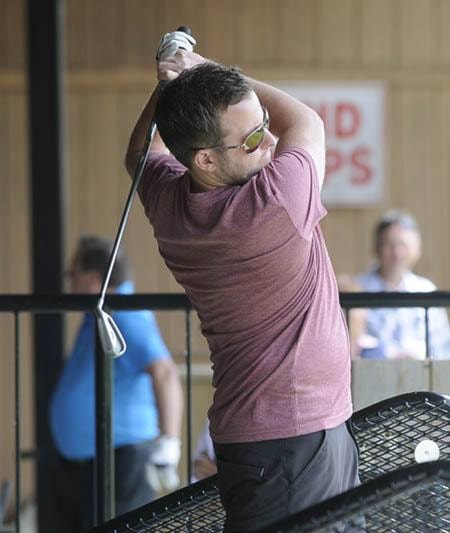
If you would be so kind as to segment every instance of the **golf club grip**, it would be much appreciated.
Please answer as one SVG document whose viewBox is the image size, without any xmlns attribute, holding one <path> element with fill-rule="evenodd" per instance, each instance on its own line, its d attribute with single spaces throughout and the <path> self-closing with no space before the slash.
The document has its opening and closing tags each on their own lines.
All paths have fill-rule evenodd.
<svg viewBox="0 0 450 533">
<path fill-rule="evenodd" d="M 187 26 L 179 26 L 176 31 L 178 32 L 182 32 L 190 36 L 192 36 L 192 32 L 190 28 Z M 159 81 L 159 85 L 162 85 L 166 83 L 166 81 Z"/>
<path fill-rule="evenodd" d="M 190 36 L 192 36 L 192 32 L 190 28 L 186 26 L 179 26 L 176 31 L 179 31 L 185 33 Z"/>
</svg>

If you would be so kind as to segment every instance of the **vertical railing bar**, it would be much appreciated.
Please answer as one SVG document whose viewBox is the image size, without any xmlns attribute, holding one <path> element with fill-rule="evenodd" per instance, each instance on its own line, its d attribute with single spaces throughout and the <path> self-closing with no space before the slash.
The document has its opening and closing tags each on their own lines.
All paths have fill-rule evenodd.
<svg viewBox="0 0 450 533">
<path fill-rule="evenodd" d="M 112 384 L 113 380 L 113 359 L 104 353 L 100 340 L 97 327 L 95 327 L 95 402 L 96 430 L 96 452 L 94 464 L 95 524 L 99 525 L 115 517 L 115 468 L 113 446 L 113 432 L 112 428 L 113 408 Z"/>
<path fill-rule="evenodd" d="M 425 306 L 425 333 L 426 359 L 429 359 L 431 355 L 430 353 L 429 330 L 429 308 Z"/>
<path fill-rule="evenodd" d="M 186 324 L 186 377 L 187 411 L 187 481 L 190 485 L 192 481 L 192 373 L 191 375 L 192 367 L 192 354 L 191 323 L 191 314 L 189 309 L 187 309 L 185 314 Z"/>
<path fill-rule="evenodd" d="M 21 459 L 20 453 L 21 445 L 20 418 L 21 403 L 20 402 L 20 333 L 19 312 L 15 310 L 14 317 L 14 347 L 15 367 L 14 371 L 15 393 L 15 418 L 14 420 L 15 426 L 15 494 L 16 532 L 20 533 L 21 528 L 20 521 L 21 485 L 21 467 L 20 463 Z"/>
</svg>

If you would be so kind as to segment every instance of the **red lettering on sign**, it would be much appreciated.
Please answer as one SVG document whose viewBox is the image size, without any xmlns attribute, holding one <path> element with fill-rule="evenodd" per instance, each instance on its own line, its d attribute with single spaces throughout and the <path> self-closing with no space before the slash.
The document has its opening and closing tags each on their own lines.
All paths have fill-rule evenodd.
<svg viewBox="0 0 450 533">
<path fill-rule="evenodd" d="M 370 157 L 372 152 L 370 148 L 366 147 L 359 147 L 354 150 L 351 155 L 351 162 L 354 168 L 358 170 L 357 174 L 352 173 L 350 180 L 354 185 L 361 186 L 367 185 L 371 180 L 373 176 L 373 171 L 370 165 L 368 160 Z"/>
<path fill-rule="evenodd" d="M 346 138 L 354 136 L 359 130 L 361 122 L 361 115 L 356 105 L 349 103 L 337 103 L 335 111 L 335 130 L 337 138 Z"/>
<path fill-rule="evenodd" d="M 339 150 L 332 148 L 328 148 L 326 154 L 326 171 L 324 183 L 328 182 L 331 178 L 331 174 L 341 169 L 344 164 L 344 158 Z"/>
<path fill-rule="evenodd" d="M 338 148 L 328 148 L 326 154 L 326 166 L 325 183 L 330 182 L 335 172 L 345 179 L 346 183 L 359 187 L 368 185 L 373 178 L 374 172 L 371 159 L 372 153 L 372 148 L 365 146 L 361 146 L 349 151 L 341 150 Z"/>
</svg>

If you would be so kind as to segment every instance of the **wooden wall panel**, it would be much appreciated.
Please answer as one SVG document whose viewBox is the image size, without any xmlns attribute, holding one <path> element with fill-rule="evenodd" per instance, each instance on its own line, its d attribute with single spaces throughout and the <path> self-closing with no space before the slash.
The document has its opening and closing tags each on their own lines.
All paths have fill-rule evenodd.
<svg viewBox="0 0 450 533">
<path fill-rule="evenodd" d="M 25 291 L 29 289 L 29 225 L 29 193 L 27 179 L 27 152 L 28 148 L 26 130 L 26 114 L 25 99 L 23 91 L 9 90 L 0 91 L 0 180 L 1 184 L 0 203 L 0 214 L 2 254 L 0 284 L 0 292 L 4 293 Z"/>
<path fill-rule="evenodd" d="M 432 121 L 432 94 L 429 90 L 414 89 L 410 91 L 403 91 L 401 102 L 402 137 L 400 153 L 401 163 L 401 175 L 397 176 L 400 190 L 399 195 L 395 200 L 403 207 L 408 207 L 416 216 L 424 234 L 423 248 L 424 252 L 421 261 L 421 266 L 431 277 L 433 273 L 430 268 L 432 260 L 431 252 L 433 228 L 431 224 L 432 200 L 432 186 L 431 188 L 433 162 L 431 157 L 432 131 L 439 131 L 439 124 Z"/>
<path fill-rule="evenodd" d="M 204 15 L 205 25 L 203 31 L 204 42 L 199 39 L 198 50 L 200 54 L 207 52 L 209 57 L 217 61 L 227 64 L 231 64 L 235 62 L 243 45 L 241 27 L 239 23 L 241 16 L 242 2 L 239 0 L 228 0 L 226 3 L 221 0 L 208 0 L 204 5 Z"/>
<path fill-rule="evenodd" d="M 450 219 L 449 207 L 450 195 L 450 149 L 450 90 L 442 90 L 441 105 L 442 135 L 436 141 L 440 146 L 443 155 L 441 165 L 441 173 L 439 181 L 441 189 L 440 207 L 437 208 L 435 216 L 439 218 L 433 230 L 439 246 L 439 252 L 436 257 L 436 261 L 440 263 L 441 267 L 441 275 L 438 281 L 440 287 L 450 290 L 450 241 L 449 237 Z"/>
<path fill-rule="evenodd" d="M 433 0 L 400 0 L 401 8 L 400 24 L 399 29 L 399 47 L 401 64 L 408 67 L 428 66 L 437 64 L 438 57 L 437 53 L 438 49 L 440 29 L 439 25 L 440 11 L 440 3 Z"/>
<path fill-rule="evenodd" d="M 385 399 L 401 394 L 410 392 L 430 390 L 430 375 L 431 371 L 430 364 L 424 361 L 401 360 L 391 361 L 361 359 L 353 361 L 352 368 L 352 393 L 353 407 L 355 411 L 363 408 Z"/>
<path fill-rule="evenodd" d="M 352 65 L 358 57 L 360 52 L 361 29 L 360 16 L 361 3 L 356 0 L 341 0 L 337 3 L 333 0 L 321 0 L 317 3 L 320 5 L 320 41 L 319 45 L 320 55 L 320 64 L 326 66 L 333 68 Z"/>
<path fill-rule="evenodd" d="M 117 38 L 120 42 L 120 60 L 123 64 L 139 66 L 145 68 L 149 68 L 154 58 L 157 45 L 162 32 L 167 31 L 167 29 L 162 27 L 161 19 L 163 7 L 163 2 L 151 2 L 151 9 L 147 8 L 149 4 L 148 0 L 123 0 L 120 3 L 121 8 L 120 19 L 121 27 Z"/>
<path fill-rule="evenodd" d="M 327 237 L 328 248 L 336 273 L 354 272 L 356 267 L 352 260 L 357 256 L 355 248 L 358 242 L 357 225 L 358 213 L 353 210 L 348 209 L 342 210 L 335 209 L 329 211 L 329 215 L 323 219 L 322 228 Z"/>
<path fill-rule="evenodd" d="M 430 390 L 438 393 L 443 394 L 448 396 L 450 393 L 450 361 L 434 361 L 430 369 Z"/>
<path fill-rule="evenodd" d="M 84 196 L 84 204 L 86 211 L 87 219 L 86 223 L 91 227 L 96 223 L 99 233 L 114 232 L 120 212 L 121 203 L 120 198 L 122 161 L 122 147 L 118 144 L 117 97 L 117 92 L 114 88 L 105 90 L 91 91 L 85 95 L 85 104 L 87 108 L 87 148 L 86 157 L 88 181 Z M 83 158 L 83 153 L 78 155 Z"/>
<path fill-rule="evenodd" d="M 25 64 L 25 12 L 23 0 L 11 1 L 13 0 L 0 0 L 0 69 L 15 69 L 22 68 Z"/>
<path fill-rule="evenodd" d="M 9 191 L 12 181 L 9 177 L 9 145 L 10 141 L 9 134 L 9 120 L 8 113 L 9 93 L 3 93 L 0 97 L 0 160 L 1 176 L 3 176 L 3 194 L 0 194 L 0 222 L 3 229 L 2 234 L 2 248 L 9 251 L 12 229 L 11 224 L 12 224 L 9 201 Z M 11 261 L 0 261 L 0 290 L 3 292 L 8 292 L 11 278 Z"/>
<path fill-rule="evenodd" d="M 237 50 L 238 54 L 239 62 L 249 65 L 264 65 L 268 63 L 276 64 L 280 57 L 278 49 L 278 32 L 268 31 L 269 28 L 280 28 L 281 18 L 279 9 L 273 9 L 273 2 L 270 0 L 246 0 L 242 5 L 240 16 L 236 22 L 241 33 L 240 48 Z"/>
<path fill-rule="evenodd" d="M 85 21 L 87 32 L 87 38 L 85 43 L 87 56 L 87 67 L 94 68 L 111 68 L 117 65 L 118 54 L 122 44 L 121 19 L 122 10 L 119 2 L 111 2 L 107 0 L 94 0 L 86 3 Z"/>
<path fill-rule="evenodd" d="M 86 157 L 87 151 L 87 120 L 86 116 L 87 110 L 84 104 L 83 94 L 75 89 L 69 92 L 67 102 L 67 110 L 66 114 L 68 127 L 68 167 L 66 205 L 67 218 L 69 222 L 66 227 L 68 248 L 67 253 L 70 254 L 72 249 L 76 242 L 79 235 L 84 231 L 83 227 L 85 215 L 83 208 L 85 193 L 87 187 L 86 182 L 88 178 L 87 171 Z"/>
<path fill-rule="evenodd" d="M 204 34 L 204 30 L 207 23 L 205 16 L 206 13 L 205 8 L 208 0 L 196 0 L 193 2 L 190 0 L 173 0 L 169 2 L 163 0 L 160 4 L 161 6 L 161 12 L 158 18 L 159 25 L 155 29 L 159 37 L 167 32 L 176 30 L 179 26 L 188 26 L 193 31 L 194 35 L 199 42 L 202 42 L 202 38 Z"/>
<path fill-rule="evenodd" d="M 443 287 L 447 283 L 448 273 L 448 263 L 444 264 L 442 260 L 442 251 L 448 248 L 450 243 L 442 229 L 449 227 L 448 209 L 449 199 L 448 177 L 446 161 L 449 145 L 445 146 L 441 140 L 445 134 L 446 124 L 443 122 L 449 118 L 443 112 L 445 108 L 445 95 L 448 91 L 433 88 L 429 97 L 431 101 L 430 109 L 429 154 L 429 172 L 424 177 L 425 184 L 429 191 L 430 197 L 430 205 L 424 208 L 428 212 L 427 219 L 423 227 L 424 234 L 428 237 L 425 242 L 421 267 L 439 286 Z M 442 235 L 443 243 L 433 237 L 438 233 Z"/>
<path fill-rule="evenodd" d="M 30 272 L 30 244 L 29 235 L 30 227 L 29 212 L 30 204 L 28 178 L 28 164 L 27 160 L 28 150 L 27 121 L 27 110 L 24 92 L 12 92 L 8 99 L 8 135 L 9 139 L 8 146 L 8 164 L 9 202 L 10 240 L 9 256 L 11 268 L 9 286 L 10 292 L 25 292 L 29 290 L 30 284 L 29 276 Z"/>
<path fill-rule="evenodd" d="M 86 67 L 87 63 L 87 43 L 88 37 L 87 14 L 87 6 L 86 2 L 81 2 L 74 0 L 68 0 L 66 3 L 66 29 L 65 34 L 66 56 L 69 67 L 74 69 Z"/>
<path fill-rule="evenodd" d="M 298 0 L 280 0 L 279 6 L 280 30 L 277 36 L 276 51 L 278 57 L 275 58 L 276 63 L 288 66 L 297 65 L 312 65 L 317 61 L 320 48 L 319 19 L 319 3 L 315 0 L 307 0 L 303 1 L 299 9 Z"/>
<path fill-rule="evenodd" d="M 398 10 L 395 2 L 391 0 L 378 0 L 374 2 L 371 0 L 362 0 L 361 5 L 361 26 L 360 30 L 361 40 L 361 64 L 365 67 L 376 65 L 381 66 L 391 66 L 398 63 L 395 53 L 395 38 L 398 31 L 398 22 L 397 18 Z"/>
<path fill-rule="evenodd" d="M 450 67 L 450 32 L 448 31 L 450 16 L 450 2 L 447 0 L 440 0 L 440 7 L 437 31 L 439 32 L 439 40 L 437 53 L 439 60 L 439 68 Z"/>
</svg>

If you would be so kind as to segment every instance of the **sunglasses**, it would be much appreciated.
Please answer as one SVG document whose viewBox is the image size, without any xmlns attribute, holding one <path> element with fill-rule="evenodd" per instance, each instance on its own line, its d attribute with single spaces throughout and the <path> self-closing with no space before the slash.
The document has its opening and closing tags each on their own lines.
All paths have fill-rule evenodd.
<svg viewBox="0 0 450 533">
<path fill-rule="evenodd" d="M 215 146 L 194 148 L 194 150 L 209 149 L 218 149 L 225 150 L 243 148 L 247 154 L 251 154 L 259 148 L 263 141 L 265 134 L 266 130 L 268 130 L 270 125 L 270 121 L 269 116 L 267 109 L 263 107 L 263 123 L 250 133 L 245 139 L 243 143 L 238 145 L 224 146 Z"/>
</svg>

